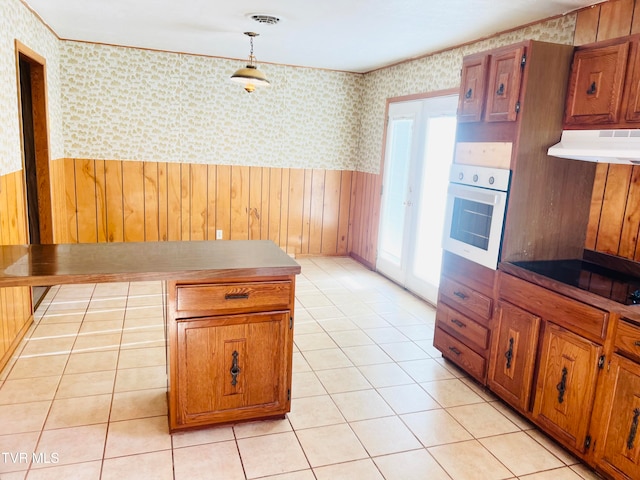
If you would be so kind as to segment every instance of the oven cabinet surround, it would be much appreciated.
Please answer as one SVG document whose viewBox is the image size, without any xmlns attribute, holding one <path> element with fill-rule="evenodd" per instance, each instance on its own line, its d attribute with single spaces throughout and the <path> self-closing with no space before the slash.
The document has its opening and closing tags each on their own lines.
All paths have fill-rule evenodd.
<svg viewBox="0 0 640 480">
<path fill-rule="evenodd" d="M 265 278 L 232 278 L 208 282 L 191 282 L 173 281 L 168 283 L 169 377 L 169 409 L 170 429 L 174 431 L 185 428 L 260 418 L 281 417 L 290 410 L 293 337 L 294 276 Z"/>
<path fill-rule="evenodd" d="M 595 43 L 578 46 L 574 55 L 567 97 L 564 123 L 566 128 L 640 128 L 640 52 L 639 47 L 640 35 L 636 34 Z"/>
<path fill-rule="evenodd" d="M 464 98 L 470 87 L 465 85 L 464 68 L 459 100 L 455 158 L 457 163 L 488 165 L 494 164 L 511 170 L 511 179 L 501 252 L 501 261 L 514 261 L 581 257 L 585 243 L 596 165 L 591 163 L 559 159 L 546 154 L 548 147 L 558 142 L 562 133 L 565 97 L 574 47 L 530 40 L 464 57 L 463 62 L 471 62 L 478 56 L 489 59 L 480 65 L 486 65 L 486 100 L 482 108 L 481 121 L 471 121 L 465 115 Z M 502 99 L 499 108 L 489 98 L 495 97 L 502 84 L 504 95 L 514 95 L 517 101 Z M 506 104 L 514 104 L 513 109 L 501 114 Z"/>
<path fill-rule="evenodd" d="M 481 383 L 485 383 L 487 370 L 491 333 L 490 327 L 493 309 L 493 296 L 495 271 L 469 261 L 454 254 L 444 251 L 443 256 L 443 273 L 440 283 L 435 325 L 434 346 L 441 351 L 444 357 L 455 363 Z"/>
</svg>

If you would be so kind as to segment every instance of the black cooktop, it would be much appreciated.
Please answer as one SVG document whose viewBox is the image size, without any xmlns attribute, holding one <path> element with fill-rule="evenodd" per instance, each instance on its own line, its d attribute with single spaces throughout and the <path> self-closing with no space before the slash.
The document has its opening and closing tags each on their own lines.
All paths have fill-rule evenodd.
<svg viewBox="0 0 640 480">
<path fill-rule="evenodd" d="M 616 271 L 597 264 L 577 259 L 567 260 L 529 261 L 511 262 L 515 265 L 538 274 L 598 295 L 626 305 L 640 304 L 640 278 Z"/>
</svg>

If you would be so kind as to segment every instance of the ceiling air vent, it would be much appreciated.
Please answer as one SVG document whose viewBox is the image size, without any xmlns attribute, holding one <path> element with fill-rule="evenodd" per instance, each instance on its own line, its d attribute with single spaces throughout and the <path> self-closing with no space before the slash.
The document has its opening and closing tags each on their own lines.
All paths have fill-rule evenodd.
<svg viewBox="0 0 640 480">
<path fill-rule="evenodd" d="M 273 25 L 274 25 L 280 22 L 280 18 L 271 15 L 261 14 L 252 14 L 248 17 L 255 21 L 262 24 Z"/>
</svg>

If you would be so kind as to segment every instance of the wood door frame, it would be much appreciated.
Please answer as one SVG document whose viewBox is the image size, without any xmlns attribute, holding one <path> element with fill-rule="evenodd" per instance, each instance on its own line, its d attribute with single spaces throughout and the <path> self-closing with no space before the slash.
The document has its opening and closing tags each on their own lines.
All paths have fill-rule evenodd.
<svg viewBox="0 0 640 480">
<path fill-rule="evenodd" d="M 49 135 L 47 103 L 46 59 L 17 40 L 15 41 L 17 94 L 20 132 L 21 152 L 23 152 L 23 172 L 25 168 L 23 127 L 22 116 L 22 103 L 20 83 L 20 60 L 22 59 L 30 64 L 31 70 L 32 110 L 33 115 L 34 131 L 35 160 L 37 175 L 40 234 L 40 242 L 44 244 L 53 244 L 53 228 L 51 190 L 49 168 L 50 162 Z M 27 197 L 27 186 L 24 174 L 23 179 L 25 191 L 25 212 L 28 212 Z"/>
</svg>

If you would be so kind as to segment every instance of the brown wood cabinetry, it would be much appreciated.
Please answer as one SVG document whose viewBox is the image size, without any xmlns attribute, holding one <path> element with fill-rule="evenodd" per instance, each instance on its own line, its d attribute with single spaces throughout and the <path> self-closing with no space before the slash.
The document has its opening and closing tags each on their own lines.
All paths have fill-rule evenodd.
<svg viewBox="0 0 640 480">
<path fill-rule="evenodd" d="M 535 421 L 568 446 L 580 452 L 585 452 L 590 445 L 587 435 L 594 401 L 598 362 L 602 351 L 602 347 L 553 323 L 547 323 L 540 355 L 540 367 L 538 375 L 533 415 Z"/>
<path fill-rule="evenodd" d="M 457 122 L 477 122 L 481 120 L 485 102 L 485 86 L 488 70 L 487 68 L 489 56 L 483 53 L 469 56 L 463 59 L 463 63 L 461 77 L 461 91 L 459 97 L 457 117 Z"/>
<path fill-rule="evenodd" d="M 294 283 L 291 277 L 279 278 L 234 279 L 208 282 L 168 282 L 170 369 L 169 410 L 170 428 L 174 431 L 184 428 L 252 419 L 283 416 L 290 408 L 291 369 L 293 338 L 293 315 Z"/>
<path fill-rule="evenodd" d="M 540 317 L 507 302 L 498 300 L 494 330 L 494 339 L 491 356 L 488 386 L 502 398 L 520 411 L 528 411 L 532 387 L 540 323 Z"/>
<path fill-rule="evenodd" d="M 633 35 L 576 47 L 574 55 L 567 97 L 564 122 L 566 128 L 589 128 L 600 127 L 604 129 L 611 128 L 639 128 L 640 116 L 640 53 L 638 46 L 640 35 Z"/>
<path fill-rule="evenodd" d="M 640 432 L 638 431 L 640 419 L 640 364 L 618 355 L 613 355 L 609 370 L 610 378 L 607 385 L 611 390 L 610 402 L 605 417 L 602 421 L 605 426 L 603 437 L 604 441 L 599 466 L 604 472 L 615 478 L 634 479 L 640 478 Z"/>
<path fill-rule="evenodd" d="M 441 278 L 436 316 L 436 327 L 434 337 L 434 345 L 442 352 L 444 357 L 454 362 L 483 384 L 486 380 L 487 362 L 490 345 L 490 323 L 493 307 L 493 287 L 495 272 L 487 268 L 446 252 L 444 253 L 443 270 L 448 273 Z"/>
<path fill-rule="evenodd" d="M 515 121 L 519 110 L 519 99 L 522 75 L 525 62 L 525 47 L 521 43 L 513 47 L 506 47 L 494 50 L 490 52 L 471 55 L 463 59 L 461 86 L 458 109 L 458 122 L 477 122 L 483 120 L 490 122 Z"/>
<path fill-rule="evenodd" d="M 489 82 L 488 82 L 485 120 L 489 122 L 515 121 L 520 110 L 519 101 L 522 73 L 526 61 L 524 45 L 502 50 L 498 50 L 491 55 L 490 64 Z"/>
</svg>

